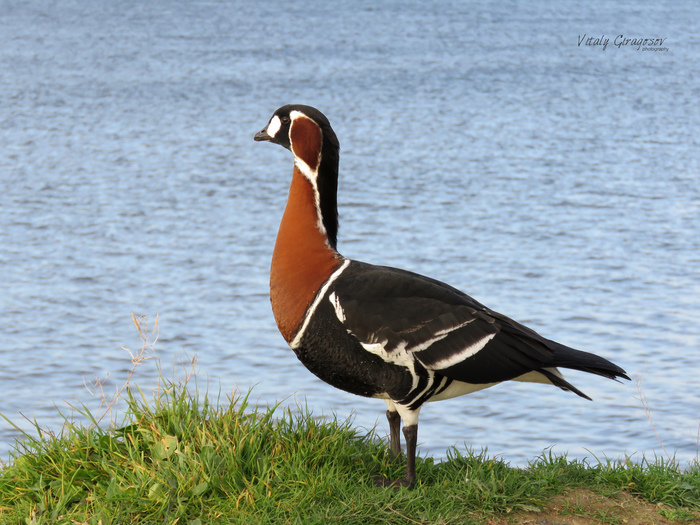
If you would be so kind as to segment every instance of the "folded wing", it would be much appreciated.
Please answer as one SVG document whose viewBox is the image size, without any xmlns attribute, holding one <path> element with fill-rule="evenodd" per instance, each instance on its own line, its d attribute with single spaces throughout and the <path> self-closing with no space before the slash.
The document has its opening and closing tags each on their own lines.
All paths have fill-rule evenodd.
<svg viewBox="0 0 700 525">
<path fill-rule="evenodd" d="M 612 378 L 626 377 L 619 367 L 598 356 L 572 349 L 544 338 L 532 330 L 502 315 L 492 311 L 462 292 L 439 281 L 406 271 L 388 267 L 376 266 L 354 261 L 334 285 L 332 300 L 338 316 L 349 333 L 356 337 L 365 348 L 381 348 L 384 360 L 400 363 L 411 357 L 425 368 L 458 381 L 480 384 L 510 380 L 532 371 L 540 372 L 554 384 L 587 397 L 563 379 L 554 368 L 558 366 L 582 370 Z"/>
</svg>

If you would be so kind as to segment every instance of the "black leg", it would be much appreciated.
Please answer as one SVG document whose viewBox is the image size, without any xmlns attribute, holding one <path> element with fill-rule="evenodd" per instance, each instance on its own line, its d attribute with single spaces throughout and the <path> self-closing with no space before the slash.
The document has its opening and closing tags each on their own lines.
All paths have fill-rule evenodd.
<svg viewBox="0 0 700 525">
<path fill-rule="evenodd" d="M 398 413 L 399 412 L 387 410 L 386 415 L 389 423 L 390 431 L 391 449 L 394 455 L 396 456 L 400 455 L 401 451 L 400 432 L 400 427 L 401 419 Z"/>
<path fill-rule="evenodd" d="M 406 453 L 407 457 L 406 474 L 404 479 L 394 481 L 381 477 L 374 478 L 375 485 L 383 487 L 392 487 L 396 489 L 403 487 L 413 488 L 416 477 L 416 463 L 415 459 L 416 455 L 417 437 L 417 425 L 404 426 L 403 431 L 406 441 Z M 390 424 L 394 423 L 390 419 Z M 399 441 L 397 437 L 397 442 Z"/>
<path fill-rule="evenodd" d="M 406 451 L 407 461 L 406 474 L 405 479 L 399 482 L 401 485 L 411 488 L 415 484 L 416 474 L 416 469 L 415 465 L 417 440 L 417 424 L 415 425 L 404 426 L 403 431 L 406 441 Z"/>
</svg>

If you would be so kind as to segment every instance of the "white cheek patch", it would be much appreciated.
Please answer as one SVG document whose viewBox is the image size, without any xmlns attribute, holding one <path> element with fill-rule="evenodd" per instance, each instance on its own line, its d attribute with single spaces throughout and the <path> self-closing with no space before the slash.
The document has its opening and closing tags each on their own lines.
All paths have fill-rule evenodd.
<svg viewBox="0 0 700 525">
<path fill-rule="evenodd" d="M 270 121 L 267 128 L 266 132 L 270 137 L 274 138 L 280 129 L 281 127 L 281 121 L 278 116 L 275 115 Z"/>
</svg>

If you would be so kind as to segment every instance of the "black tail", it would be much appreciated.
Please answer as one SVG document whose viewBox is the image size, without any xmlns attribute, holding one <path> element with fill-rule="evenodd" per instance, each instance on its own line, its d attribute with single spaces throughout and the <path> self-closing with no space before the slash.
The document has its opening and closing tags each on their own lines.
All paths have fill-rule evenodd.
<svg viewBox="0 0 700 525">
<path fill-rule="evenodd" d="M 577 370 L 598 375 L 615 380 L 619 378 L 631 380 L 623 369 L 606 359 L 591 353 L 576 350 L 561 344 L 547 340 L 548 345 L 554 352 L 554 358 L 552 362 L 552 367 L 559 367 Z M 542 369 L 538 371 L 546 376 L 552 383 L 566 390 L 569 390 L 586 399 L 591 400 L 591 398 L 563 379 L 554 373 L 546 369 Z"/>
</svg>

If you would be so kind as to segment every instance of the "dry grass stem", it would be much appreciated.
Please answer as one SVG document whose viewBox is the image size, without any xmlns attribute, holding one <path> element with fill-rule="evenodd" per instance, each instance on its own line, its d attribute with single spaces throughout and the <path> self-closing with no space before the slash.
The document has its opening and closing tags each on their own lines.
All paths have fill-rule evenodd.
<svg viewBox="0 0 700 525">
<path fill-rule="evenodd" d="M 159 333 L 158 325 L 159 319 L 159 314 L 157 314 L 152 328 L 149 331 L 148 320 L 148 315 L 143 315 L 137 316 L 132 312 L 132 322 L 137 329 L 141 340 L 141 347 L 137 352 L 123 346 L 122 349 L 128 352 L 131 357 L 132 366 L 126 379 L 111 397 L 108 397 L 104 390 L 104 385 L 109 376 L 109 374 L 102 379 L 96 378 L 92 385 L 93 391 L 86 384 L 86 387 L 92 395 L 99 395 L 101 399 L 100 408 L 102 414 L 95 420 L 99 424 L 109 412 L 113 424 L 114 422 L 113 415 L 113 410 L 125 390 L 130 384 L 138 367 L 146 361 L 150 359 L 156 358 L 155 351 L 155 345 L 158 339 Z"/>
<path fill-rule="evenodd" d="M 663 451 L 666 455 L 669 460 L 673 462 L 673 458 L 668 452 L 665 448 L 662 440 L 655 426 L 652 416 L 650 406 L 648 400 L 643 392 L 643 377 L 635 378 L 635 383 L 638 393 L 639 397 L 637 399 L 641 402 L 648 420 L 653 431 Z"/>
</svg>

